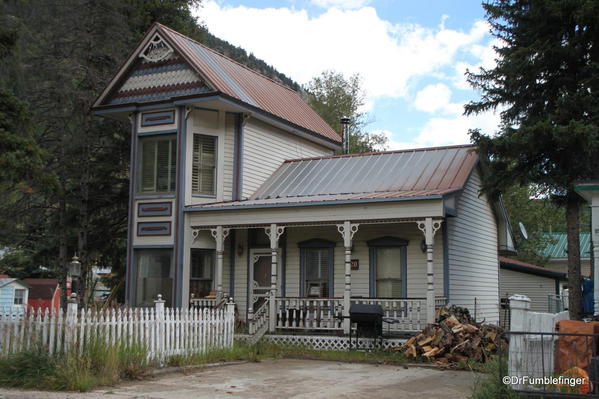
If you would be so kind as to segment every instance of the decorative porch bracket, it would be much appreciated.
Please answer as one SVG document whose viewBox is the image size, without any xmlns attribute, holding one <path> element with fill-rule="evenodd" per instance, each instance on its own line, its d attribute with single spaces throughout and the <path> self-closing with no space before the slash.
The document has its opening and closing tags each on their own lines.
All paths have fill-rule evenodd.
<svg viewBox="0 0 599 399">
<path fill-rule="evenodd" d="M 417 221 L 418 229 L 423 232 L 425 239 L 427 258 L 427 289 L 426 293 L 427 323 L 434 323 L 435 315 L 435 299 L 434 276 L 433 249 L 434 243 L 434 237 L 437 231 L 440 229 L 442 221 L 440 220 L 434 220 L 428 216 L 425 220 Z"/>
<path fill-rule="evenodd" d="M 345 250 L 345 284 L 343 306 L 343 316 L 349 316 L 350 301 L 351 295 L 351 258 L 352 242 L 354 234 L 358 231 L 359 224 L 353 224 L 349 221 L 346 221 L 342 224 L 338 224 L 337 228 L 343 239 Z M 350 319 L 344 318 L 343 325 L 344 333 L 349 334 L 350 330 Z"/>
<path fill-rule="evenodd" d="M 277 257 L 278 243 L 280 236 L 284 233 L 285 227 L 281 226 L 277 226 L 277 224 L 271 224 L 270 227 L 265 227 L 265 234 L 270 238 L 271 260 L 271 284 L 269 306 L 269 331 L 274 333 L 276 325 L 276 300 L 275 300 L 277 292 Z"/>
<path fill-rule="evenodd" d="M 216 271 L 215 275 L 217 296 L 217 302 L 219 302 L 223 297 L 222 279 L 223 271 L 224 245 L 224 241 L 229 234 L 230 228 L 223 228 L 222 226 L 218 226 L 215 228 L 210 230 L 211 235 L 215 239 L 216 247 Z M 197 238 L 196 234 L 193 239 Z"/>
</svg>

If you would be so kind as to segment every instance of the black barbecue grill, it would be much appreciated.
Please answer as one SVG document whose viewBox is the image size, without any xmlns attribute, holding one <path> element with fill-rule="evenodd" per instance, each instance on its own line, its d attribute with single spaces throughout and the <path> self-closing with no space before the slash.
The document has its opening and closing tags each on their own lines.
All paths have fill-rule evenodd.
<svg viewBox="0 0 599 399">
<path fill-rule="evenodd" d="M 358 346 L 358 341 L 359 337 L 373 338 L 382 340 L 383 331 L 382 327 L 383 321 L 383 310 L 380 305 L 372 304 L 351 304 L 349 312 L 349 316 L 351 325 L 356 324 L 356 349 Z M 350 348 L 351 346 L 352 330 L 350 327 Z"/>
</svg>

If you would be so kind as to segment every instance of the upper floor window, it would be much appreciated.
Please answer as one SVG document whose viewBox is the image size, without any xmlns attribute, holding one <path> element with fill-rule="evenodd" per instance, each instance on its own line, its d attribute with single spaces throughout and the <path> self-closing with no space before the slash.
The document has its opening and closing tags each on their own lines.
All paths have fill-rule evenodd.
<svg viewBox="0 0 599 399">
<path fill-rule="evenodd" d="M 216 167 L 216 155 L 217 137 L 198 134 L 194 134 L 193 139 L 192 179 L 192 194 L 215 195 Z"/>
<path fill-rule="evenodd" d="M 159 136 L 144 137 L 140 139 L 140 170 L 138 191 L 142 193 L 174 193 L 176 181 L 176 160 L 177 156 L 176 139 L 176 135 L 157 135 Z"/>
</svg>

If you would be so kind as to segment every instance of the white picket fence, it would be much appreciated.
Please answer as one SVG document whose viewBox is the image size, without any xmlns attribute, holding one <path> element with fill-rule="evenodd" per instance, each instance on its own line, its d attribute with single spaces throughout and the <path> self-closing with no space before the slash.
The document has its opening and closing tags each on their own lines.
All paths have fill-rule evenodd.
<svg viewBox="0 0 599 399">
<path fill-rule="evenodd" d="M 161 361 L 172 355 L 188 355 L 202 353 L 215 349 L 232 347 L 234 334 L 234 306 L 232 302 L 219 309 L 177 308 L 164 308 L 164 301 L 158 300 L 154 308 L 131 308 L 96 310 L 88 309 L 77 309 L 77 303 L 69 303 L 67 312 L 43 310 L 30 311 L 22 317 L 3 316 L 0 311 L 0 356 L 18 352 L 40 345 L 52 353 L 83 350 L 85 345 L 95 339 L 100 339 L 111 345 L 142 345 L 148 352 L 148 359 Z"/>
</svg>

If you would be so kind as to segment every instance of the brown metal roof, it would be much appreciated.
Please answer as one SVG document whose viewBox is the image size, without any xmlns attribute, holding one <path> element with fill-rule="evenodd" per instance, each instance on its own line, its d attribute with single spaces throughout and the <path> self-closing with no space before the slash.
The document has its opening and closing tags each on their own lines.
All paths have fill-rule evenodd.
<svg viewBox="0 0 599 399">
<path fill-rule="evenodd" d="M 335 142 L 341 142 L 341 138 L 310 106 L 305 103 L 297 92 L 244 66 L 205 46 L 161 24 L 156 24 L 160 33 L 179 50 L 197 72 L 209 82 L 214 90 L 221 92 L 243 102 L 261 109 L 269 113 Z"/>
<path fill-rule="evenodd" d="M 196 208 L 212 208 L 278 205 L 300 203 L 310 204 L 329 202 L 369 200 L 422 199 L 439 197 L 462 189 L 478 160 L 473 145 L 461 145 L 374 153 L 328 156 L 285 161 L 261 187 L 253 194 L 249 200 L 217 203 L 199 206 Z"/>
</svg>

